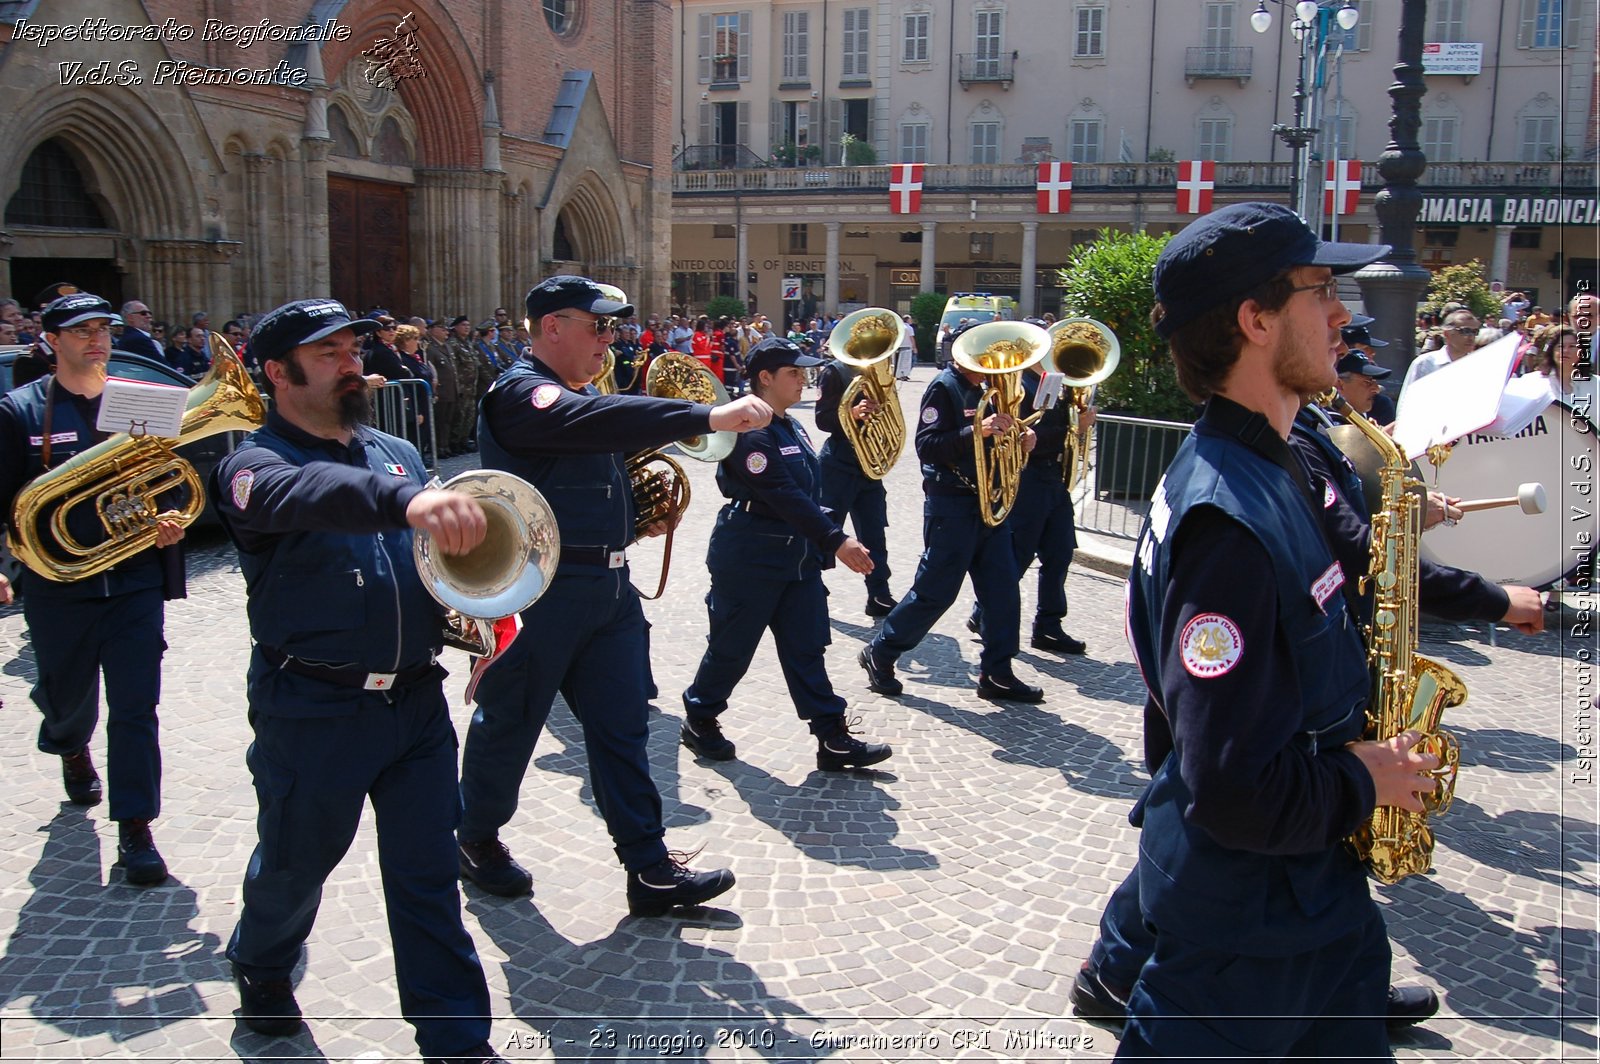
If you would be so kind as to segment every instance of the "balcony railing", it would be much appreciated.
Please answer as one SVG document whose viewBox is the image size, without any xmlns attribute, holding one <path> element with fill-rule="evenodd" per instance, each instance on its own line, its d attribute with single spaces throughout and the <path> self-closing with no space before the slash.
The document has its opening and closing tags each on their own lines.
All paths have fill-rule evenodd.
<svg viewBox="0 0 1600 1064">
<path fill-rule="evenodd" d="M 781 194 L 789 192 L 887 190 L 891 177 L 890 165 L 852 167 L 838 166 L 795 169 L 768 168 L 679 170 L 673 174 L 673 193 L 712 195 L 735 191 Z M 1595 162 L 1529 163 L 1488 162 L 1430 164 L 1418 182 L 1424 188 L 1558 189 L 1593 190 L 1599 168 Z M 923 194 L 989 189 L 1026 190 L 1030 196 L 1036 187 L 1037 169 L 1034 164 L 926 165 L 923 175 Z M 1075 163 L 1072 183 L 1075 193 L 1142 188 L 1175 189 L 1177 180 L 1177 163 Z M 1217 163 L 1214 184 L 1218 192 L 1278 191 L 1289 187 L 1292 164 L 1287 161 Z M 1362 187 L 1375 190 L 1383 184 L 1374 161 L 1362 167 Z"/>
<path fill-rule="evenodd" d="M 673 161 L 673 170 L 723 170 L 744 169 L 756 167 L 765 168 L 770 162 L 743 145 L 712 144 L 708 145 L 689 145 Z"/>
<path fill-rule="evenodd" d="M 1249 47 L 1188 47 L 1185 53 L 1185 78 L 1190 81 L 1198 79 L 1237 79 L 1242 83 L 1251 77 L 1253 62 L 1253 49 Z"/>
<path fill-rule="evenodd" d="M 975 84 L 1001 84 L 1008 89 L 1014 78 L 1014 66 L 1018 53 L 1014 51 L 1006 54 L 972 53 L 958 54 L 958 79 L 963 88 Z"/>
</svg>

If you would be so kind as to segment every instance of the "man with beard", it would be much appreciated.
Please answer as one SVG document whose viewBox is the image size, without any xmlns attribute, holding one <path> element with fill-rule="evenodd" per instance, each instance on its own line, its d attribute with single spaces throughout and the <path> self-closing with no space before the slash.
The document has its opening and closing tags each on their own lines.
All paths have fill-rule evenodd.
<svg viewBox="0 0 1600 1064">
<path fill-rule="evenodd" d="M 1371 679 L 1355 613 L 1355 574 L 1343 571 L 1320 525 L 1307 470 L 1286 442 L 1304 397 L 1330 388 L 1347 309 L 1338 300 L 1336 278 L 1383 257 L 1386 246 L 1326 243 L 1287 208 L 1263 202 L 1225 207 L 1193 223 L 1167 245 L 1156 265 L 1154 327 L 1170 343 L 1181 386 L 1206 409 L 1159 484 L 1129 578 L 1127 630 L 1150 694 L 1145 713 L 1145 757 L 1155 771 L 1133 817 L 1141 826 L 1138 895 L 1144 923 L 1155 932 L 1153 952 L 1133 988 L 1118 1057 L 1389 1058 L 1385 1020 L 1390 953 L 1381 914 L 1371 898 L 1363 866 L 1343 841 L 1382 804 L 1420 812 L 1438 759 L 1414 749 L 1419 733 L 1362 742 Z"/>
<path fill-rule="evenodd" d="M 149 823 L 159 814 L 161 774 L 157 711 L 164 640 L 164 599 L 183 596 L 182 554 L 172 548 L 185 534 L 178 521 L 160 521 L 153 549 L 142 550 L 101 573 L 64 583 L 24 568 L 19 583 L 39 676 L 31 694 L 42 715 L 37 748 L 61 758 L 66 796 L 74 805 L 91 806 L 101 802 L 102 785 L 90 757 L 89 743 L 98 720 L 101 673 L 105 677 L 110 814 L 119 824 L 118 862 L 128 883 L 145 887 L 165 881 L 168 871 L 150 836 Z M 44 311 L 41 328 L 55 356 L 55 373 L 37 379 L 0 399 L 0 522 L 10 520 L 15 496 L 29 481 L 109 437 L 96 428 L 111 347 L 111 306 L 98 296 L 77 292 L 53 300 Z M 79 506 L 67 517 L 67 529 L 81 542 L 97 546 L 107 535 L 92 507 Z M 51 553 L 57 540 L 44 521 L 35 531 L 43 553 Z M 0 604 L 12 601 L 10 583 L 0 574 Z"/>
<path fill-rule="evenodd" d="M 444 612 L 421 584 L 412 557 L 412 530 L 427 531 L 445 554 L 465 553 L 482 541 L 487 524 L 477 501 L 458 493 L 428 488 L 417 448 L 364 425 L 369 405 L 357 335 L 377 328 L 332 300 L 303 300 L 277 308 L 256 325 L 249 342 L 264 366 L 264 389 L 276 400 L 264 427 L 253 433 L 214 472 L 210 489 L 223 525 L 238 549 L 254 645 L 247 676 L 249 716 L 255 738 L 246 755 L 257 793 L 259 843 L 246 869 L 241 916 L 226 950 L 239 983 L 244 1023 L 257 1033 L 281 1037 L 298 1033 L 302 1018 L 289 981 L 314 922 L 323 883 L 351 846 L 367 799 L 372 803 L 402 1007 L 425 1059 L 497 1060 L 489 1046 L 489 1001 L 482 967 L 461 919 L 453 834 L 459 811 L 455 738 L 438 663 Z"/>
</svg>

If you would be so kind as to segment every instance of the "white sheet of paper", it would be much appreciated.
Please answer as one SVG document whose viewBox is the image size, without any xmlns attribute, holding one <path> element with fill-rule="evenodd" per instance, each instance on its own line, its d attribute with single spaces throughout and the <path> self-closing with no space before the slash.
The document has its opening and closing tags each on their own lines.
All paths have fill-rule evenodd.
<svg viewBox="0 0 1600 1064">
<path fill-rule="evenodd" d="M 1495 420 L 1482 430 L 1486 433 L 1509 437 L 1514 436 L 1525 428 L 1555 400 L 1548 380 L 1541 374 L 1534 373 L 1512 378 L 1507 384 Z"/>
<path fill-rule="evenodd" d="M 188 398 L 188 388 L 112 377 L 108 378 L 102 396 L 96 427 L 102 432 L 141 434 L 163 437 L 178 437 Z"/>
<path fill-rule="evenodd" d="M 1432 445 L 1449 443 L 1469 433 L 1476 432 L 1493 422 L 1499 413 L 1502 397 L 1516 359 L 1520 336 L 1514 332 L 1409 384 L 1403 391 L 1392 438 L 1415 460 Z"/>
</svg>

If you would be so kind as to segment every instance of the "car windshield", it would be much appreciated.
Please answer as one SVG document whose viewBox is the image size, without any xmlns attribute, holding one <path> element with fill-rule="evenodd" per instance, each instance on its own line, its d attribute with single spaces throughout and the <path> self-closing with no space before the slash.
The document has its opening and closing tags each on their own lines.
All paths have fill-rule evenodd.
<svg viewBox="0 0 1600 1064">
<path fill-rule="evenodd" d="M 968 309 L 947 311 L 941 320 L 941 324 L 948 325 L 953 329 L 959 326 L 961 320 L 965 319 L 972 323 L 985 323 L 995 320 L 996 312 L 989 310 L 981 310 Z"/>
</svg>

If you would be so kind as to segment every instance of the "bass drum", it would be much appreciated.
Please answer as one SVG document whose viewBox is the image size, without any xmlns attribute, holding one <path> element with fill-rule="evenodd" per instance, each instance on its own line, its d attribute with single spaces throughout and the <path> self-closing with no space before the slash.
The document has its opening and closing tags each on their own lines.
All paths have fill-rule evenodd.
<svg viewBox="0 0 1600 1064">
<path fill-rule="evenodd" d="M 1479 573 L 1492 581 L 1544 587 L 1575 571 L 1596 540 L 1596 439 L 1587 422 L 1557 401 L 1542 412 L 1531 425 L 1513 437 L 1473 434 L 1459 439 L 1438 471 L 1424 455 L 1418 462 L 1424 484 L 1464 500 L 1516 497 L 1521 483 L 1536 482 L 1545 486 L 1549 502 L 1544 514 L 1526 515 L 1515 505 L 1468 513 L 1455 526 L 1437 525 L 1421 536 L 1421 555 L 1432 561 Z"/>
</svg>

